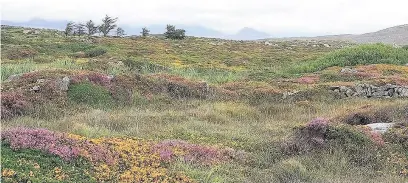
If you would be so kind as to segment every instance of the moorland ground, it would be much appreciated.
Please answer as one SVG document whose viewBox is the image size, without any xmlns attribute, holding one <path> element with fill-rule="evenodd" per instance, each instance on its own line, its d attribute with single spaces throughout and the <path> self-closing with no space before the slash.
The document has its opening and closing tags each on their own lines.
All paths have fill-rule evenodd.
<svg viewBox="0 0 408 183">
<path fill-rule="evenodd" d="M 404 87 L 408 85 L 408 49 L 379 44 L 361 45 L 336 41 L 295 41 L 277 42 L 237 41 L 203 38 L 188 37 L 183 40 L 171 40 L 154 37 L 133 37 L 121 38 L 74 36 L 65 37 L 60 31 L 52 30 L 24 31 L 28 28 L 14 27 L 2 27 L 1 41 L 2 121 L 2 153 L 1 158 L 2 180 L 6 182 L 105 182 L 330 182 L 406 182 L 408 174 L 408 99 L 403 97 L 376 97 L 348 96 L 330 89 L 334 86 L 354 86 L 360 84 L 379 86 L 390 85 Z M 372 131 L 364 125 L 379 122 L 397 124 L 383 135 Z"/>
</svg>

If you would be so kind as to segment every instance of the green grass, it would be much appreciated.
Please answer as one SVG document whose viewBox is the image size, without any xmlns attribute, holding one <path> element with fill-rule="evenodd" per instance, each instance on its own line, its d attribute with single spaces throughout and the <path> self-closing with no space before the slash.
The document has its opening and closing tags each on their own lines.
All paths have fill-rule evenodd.
<svg viewBox="0 0 408 183">
<path fill-rule="evenodd" d="M 13 170 L 16 174 L 10 177 L 2 177 L 2 181 L 7 182 L 25 182 L 29 180 L 32 182 L 62 182 L 56 177 L 63 175 L 56 172 L 54 168 L 59 168 L 64 173 L 66 177 L 64 182 L 95 182 L 86 172 L 91 168 L 85 161 L 81 160 L 76 160 L 72 162 L 68 163 L 64 161 L 60 158 L 56 156 L 46 154 L 42 152 L 35 150 L 19 150 L 15 151 L 10 148 L 8 144 L 2 143 L 1 148 L 1 165 L 2 171 L 9 169 Z"/>
</svg>

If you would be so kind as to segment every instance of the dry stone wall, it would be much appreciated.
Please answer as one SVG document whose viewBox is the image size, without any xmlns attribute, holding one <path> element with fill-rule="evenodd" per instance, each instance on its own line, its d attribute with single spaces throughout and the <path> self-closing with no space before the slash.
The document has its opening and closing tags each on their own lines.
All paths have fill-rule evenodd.
<svg viewBox="0 0 408 183">
<path fill-rule="evenodd" d="M 347 97 L 351 97 L 355 96 L 360 97 L 368 97 L 366 98 L 374 97 L 378 98 L 399 97 L 408 97 L 408 86 L 403 86 L 388 84 L 380 86 L 376 86 L 369 84 L 358 84 L 354 86 L 334 86 L 329 89 L 336 92 L 338 92 Z"/>
</svg>

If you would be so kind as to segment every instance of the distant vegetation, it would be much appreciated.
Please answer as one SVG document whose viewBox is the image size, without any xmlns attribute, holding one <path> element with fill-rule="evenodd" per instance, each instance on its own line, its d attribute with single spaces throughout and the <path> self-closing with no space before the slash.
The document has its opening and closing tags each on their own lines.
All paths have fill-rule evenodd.
<svg viewBox="0 0 408 183">
<path fill-rule="evenodd" d="M 174 25 L 167 25 L 166 29 L 167 31 L 163 34 L 167 37 L 165 38 L 174 39 L 184 39 L 185 37 L 185 30 L 183 29 L 176 29 Z"/>
<path fill-rule="evenodd" d="M 102 19 L 102 24 L 98 26 L 91 20 L 90 20 L 85 24 L 81 23 L 77 23 L 71 22 L 67 23 L 66 27 L 64 31 L 65 36 L 75 35 L 80 36 L 86 35 L 91 36 L 97 33 L 101 33 L 104 37 L 108 36 L 111 31 L 115 29 L 116 29 L 116 34 L 114 34 L 118 37 L 123 37 L 125 34 L 125 30 L 117 26 L 116 22 L 118 21 L 118 18 L 113 18 L 107 15 Z M 185 32 L 187 32 L 183 29 L 176 29 L 174 25 L 167 25 L 166 30 L 164 34 L 166 38 L 171 39 L 184 39 L 185 37 Z M 142 37 L 147 37 L 149 34 L 150 30 L 149 30 L 145 27 L 143 27 L 141 33 Z"/>
</svg>

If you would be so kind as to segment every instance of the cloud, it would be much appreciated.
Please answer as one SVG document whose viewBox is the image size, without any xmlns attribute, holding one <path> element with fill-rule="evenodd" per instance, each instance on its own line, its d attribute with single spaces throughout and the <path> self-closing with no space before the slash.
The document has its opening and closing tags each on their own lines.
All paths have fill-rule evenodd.
<svg viewBox="0 0 408 183">
<path fill-rule="evenodd" d="M 252 27 L 272 34 L 276 32 L 300 32 L 316 34 L 362 33 L 372 31 L 391 26 L 408 23 L 408 12 L 406 8 L 408 4 L 407 0 L 284 0 L 206 0 L 143 0 L 69 0 L 2 0 L 1 4 L 2 20 L 22 21 L 37 18 L 56 20 L 64 20 L 85 21 L 90 19 L 99 20 L 106 14 L 120 18 L 120 24 L 132 25 L 171 24 L 189 24 L 205 26 L 228 33 L 233 33 L 244 27 Z"/>
</svg>

